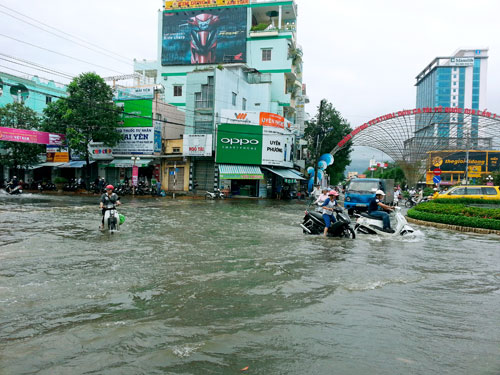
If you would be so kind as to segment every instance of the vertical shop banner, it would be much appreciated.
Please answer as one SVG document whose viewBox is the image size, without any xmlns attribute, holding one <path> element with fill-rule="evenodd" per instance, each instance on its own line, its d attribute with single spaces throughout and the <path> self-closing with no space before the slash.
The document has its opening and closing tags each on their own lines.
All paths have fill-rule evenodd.
<svg viewBox="0 0 500 375">
<path fill-rule="evenodd" d="M 261 164 L 262 158 L 263 136 L 262 127 L 247 125 L 221 124 L 218 127 L 217 136 L 216 163 L 252 164 L 255 165 Z"/>
<path fill-rule="evenodd" d="M 163 13 L 162 38 L 162 65 L 184 65 L 207 64 L 230 62 L 246 62 L 247 10 L 245 6 L 235 8 L 199 9 L 192 9 L 188 12 L 171 13 L 167 11 Z"/>
<path fill-rule="evenodd" d="M 160 121 L 155 121 L 154 124 L 154 153 L 157 154 L 161 153 L 162 149 L 162 131 L 163 123 Z"/>
<path fill-rule="evenodd" d="M 132 182 L 133 186 L 138 186 L 138 185 L 139 167 L 137 165 L 133 165 L 132 170 Z"/>
</svg>

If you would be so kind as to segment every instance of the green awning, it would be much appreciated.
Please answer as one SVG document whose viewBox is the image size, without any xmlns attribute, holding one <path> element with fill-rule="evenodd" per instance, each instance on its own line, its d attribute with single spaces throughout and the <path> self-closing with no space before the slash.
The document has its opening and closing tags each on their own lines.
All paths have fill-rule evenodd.
<svg viewBox="0 0 500 375">
<path fill-rule="evenodd" d="M 125 158 L 121 159 L 119 158 L 114 160 L 105 166 L 108 166 L 106 167 L 125 168 L 132 168 L 134 164 L 133 160 L 129 158 Z M 146 167 L 151 163 L 153 159 L 147 158 L 142 158 L 142 157 L 137 161 L 136 160 L 135 165 L 139 167 Z"/>
<path fill-rule="evenodd" d="M 265 178 L 259 166 L 251 165 L 245 165 L 223 164 L 219 164 L 220 179 L 225 179 L 256 180 L 260 180 Z"/>
<path fill-rule="evenodd" d="M 265 169 L 287 180 L 305 180 L 305 178 L 300 175 L 299 172 L 297 172 L 292 169 L 282 169 L 267 167 L 262 167 Z"/>
</svg>

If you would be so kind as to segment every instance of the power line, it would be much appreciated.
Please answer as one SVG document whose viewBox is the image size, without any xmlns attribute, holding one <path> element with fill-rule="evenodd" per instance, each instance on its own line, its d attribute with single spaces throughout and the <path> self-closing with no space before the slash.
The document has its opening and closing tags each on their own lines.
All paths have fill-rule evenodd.
<svg viewBox="0 0 500 375">
<path fill-rule="evenodd" d="M 21 40 L 7 35 L 0 33 L 0 36 L 28 45 L 62 56 L 68 58 L 91 65 L 107 70 L 115 72 L 120 74 L 124 74 L 122 72 L 109 68 L 96 64 L 90 62 L 71 56 L 46 48 L 24 41 Z"/>
<path fill-rule="evenodd" d="M 25 63 L 41 68 L 44 70 L 50 71 L 54 73 L 59 75 L 66 76 L 71 79 L 74 78 L 71 74 L 64 72 L 58 71 L 51 68 L 48 68 L 36 63 L 23 59 L 13 56 L 5 54 L 0 52 L 0 55 L 8 58 L 11 59 Z"/>
<path fill-rule="evenodd" d="M 26 18 L 36 22 L 51 29 L 61 33 L 69 36 L 75 39 L 85 43 L 102 50 L 112 54 L 116 56 L 118 56 L 126 60 L 130 60 L 129 58 L 116 53 L 109 50 L 110 49 L 103 48 L 97 45 L 87 41 L 79 37 L 49 25 L 38 20 L 34 18 L 21 13 L 15 10 L 4 5 L 0 4 L 0 7 L 4 8 L 12 12 L 22 16 Z"/>
</svg>

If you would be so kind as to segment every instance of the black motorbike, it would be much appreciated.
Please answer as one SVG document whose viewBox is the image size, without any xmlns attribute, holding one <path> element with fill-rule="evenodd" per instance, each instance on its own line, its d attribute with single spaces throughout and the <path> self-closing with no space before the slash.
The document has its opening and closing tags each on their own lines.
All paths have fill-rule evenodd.
<svg viewBox="0 0 500 375">
<path fill-rule="evenodd" d="M 332 237 L 355 238 L 355 233 L 352 227 L 350 218 L 341 207 L 337 206 L 334 209 L 334 215 L 337 221 L 331 225 L 327 233 L 328 237 Z M 306 209 L 303 221 L 300 225 L 303 230 L 303 233 L 315 235 L 322 234 L 325 227 L 325 223 L 323 219 L 322 214 L 313 210 Z"/>
</svg>

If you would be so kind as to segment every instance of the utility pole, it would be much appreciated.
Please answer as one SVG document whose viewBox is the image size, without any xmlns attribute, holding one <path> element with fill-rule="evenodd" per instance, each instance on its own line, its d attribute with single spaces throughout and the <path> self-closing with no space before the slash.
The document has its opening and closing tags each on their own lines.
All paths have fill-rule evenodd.
<svg viewBox="0 0 500 375">
<path fill-rule="evenodd" d="M 320 133 L 322 133 L 322 116 L 323 110 L 324 100 L 321 100 L 320 104 L 318 122 L 317 127 L 316 144 L 316 148 L 314 166 L 314 185 L 317 185 L 318 177 L 318 165 L 320 154 L 319 146 L 320 142 L 319 141 Z"/>
</svg>

